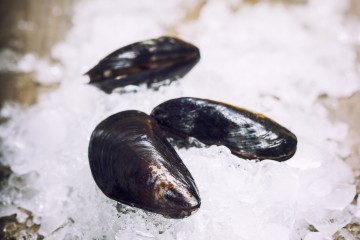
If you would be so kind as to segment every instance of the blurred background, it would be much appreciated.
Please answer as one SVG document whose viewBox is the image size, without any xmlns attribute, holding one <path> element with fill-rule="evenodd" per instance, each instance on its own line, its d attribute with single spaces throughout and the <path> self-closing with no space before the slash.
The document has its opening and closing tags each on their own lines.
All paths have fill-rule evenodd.
<svg viewBox="0 0 360 240">
<path fill-rule="evenodd" d="M 30 52 L 42 58 L 45 58 L 51 61 L 57 61 L 51 57 L 51 49 L 53 45 L 62 40 L 65 36 L 67 31 L 71 26 L 72 8 L 74 0 L 57 1 L 53 0 L 48 1 L 44 0 L 37 1 L 17 0 L 12 1 L 0 0 L 0 24 L 1 28 L 0 39 L 0 103 L 6 100 L 16 101 L 26 106 L 33 104 L 36 100 L 36 97 L 43 87 L 37 84 L 33 80 L 34 76 L 30 73 L 18 72 L 14 67 L 18 60 L 25 54 Z"/>
</svg>

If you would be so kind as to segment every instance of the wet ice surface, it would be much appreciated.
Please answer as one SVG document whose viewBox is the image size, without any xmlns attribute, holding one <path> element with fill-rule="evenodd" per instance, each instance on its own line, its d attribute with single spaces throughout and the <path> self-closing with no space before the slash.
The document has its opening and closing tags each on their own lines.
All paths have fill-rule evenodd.
<svg viewBox="0 0 360 240">
<path fill-rule="evenodd" d="M 305 5 L 289 5 L 261 3 L 254 5 L 240 4 L 237 11 L 231 10 L 237 2 L 211 0 L 204 6 L 198 19 L 191 22 L 182 21 L 186 9 L 191 6 L 191 1 L 109 1 L 92 0 L 79 2 L 75 9 L 74 26 L 65 40 L 53 49 L 53 55 L 60 60 L 62 67 L 54 72 L 29 57 L 22 62 L 22 68 L 36 66 L 42 79 L 61 79 L 61 86 L 54 92 L 42 96 L 38 104 L 25 110 L 8 103 L 1 112 L 2 117 L 11 117 L 10 121 L 0 127 L 0 134 L 5 149 L 4 160 L 14 172 L 9 181 L 9 186 L 2 192 L 1 199 L 5 206 L 0 208 L 0 216 L 17 212 L 16 207 L 20 206 L 31 211 L 37 223 L 41 223 L 40 233 L 51 239 L 211 239 L 330 239 L 333 234 L 351 221 L 356 211 L 356 206 L 350 205 L 355 195 L 352 170 L 340 159 L 350 154 L 350 148 L 341 144 L 347 137 L 347 125 L 328 121 L 327 110 L 316 102 L 317 97 L 325 94 L 331 97 L 348 96 L 360 88 L 355 63 L 355 53 L 347 41 L 349 33 L 343 20 L 343 14 L 347 1 L 330 0 L 326 2 L 314 0 Z M 100 192 L 92 178 L 87 157 L 87 148 L 91 133 L 97 124 L 109 115 L 125 110 L 135 109 L 150 113 L 153 107 L 168 99 L 183 96 L 203 97 L 230 103 L 267 115 L 294 132 L 298 138 L 298 151 L 292 159 L 283 163 L 267 160 L 260 162 L 243 160 L 232 155 L 226 147 L 216 146 L 205 148 L 178 149 L 179 154 L 194 177 L 200 192 L 202 203 L 200 210 L 191 217 L 181 220 L 171 220 L 139 210 L 118 205 Z M 183 79 L 154 91 L 141 87 L 130 87 L 128 92 L 108 95 L 87 84 L 88 78 L 82 75 L 108 53 L 130 43 L 164 35 L 167 29 L 175 29 L 180 37 L 200 47 L 202 58 L 199 64 Z M 319 232 L 311 232 L 313 227 Z"/>
</svg>

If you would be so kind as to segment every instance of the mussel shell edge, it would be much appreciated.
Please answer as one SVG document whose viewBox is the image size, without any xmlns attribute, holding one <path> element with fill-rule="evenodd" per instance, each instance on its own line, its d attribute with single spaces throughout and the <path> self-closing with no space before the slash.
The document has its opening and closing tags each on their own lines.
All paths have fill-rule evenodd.
<svg viewBox="0 0 360 240">
<path fill-rule="evenodd" d="M 154 120 L 146 114 L 138 111 L 130 110 L 112 115 L 101 122 L 92 133 L 89 145 L 89 161 L 92 174 L 96 183 L 102 192 L 108 197 L 121 203 L 172 218 L 181 218 L 189 216 L 199 208 L 201 203 L 198 191 L 193 178 L 188 170 L 174 149 L 167 141 L 162 130 Z"/>
</svg>

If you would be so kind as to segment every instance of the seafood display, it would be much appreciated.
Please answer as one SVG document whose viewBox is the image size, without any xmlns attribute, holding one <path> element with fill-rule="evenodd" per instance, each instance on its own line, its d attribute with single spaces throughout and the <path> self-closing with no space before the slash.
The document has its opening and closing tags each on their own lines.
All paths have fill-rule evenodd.
<svg viewBox="0 0 360 240">
<path fill-rule="evenodd" d="M 97 185 L 106 196 L 121 203 L 163 215 L 170 218 L 185 218 L 200 208 L 200 199 L 197 187 L 192 176 L 168 140 L 172 140 L 179 146 L 187 147 L 194 144 L 193 138 L 206 145 L 223 145 L 229 148 L 234 155 L 247 159 L 270 159 L 280 161 L 287 160 L 295 154 L 297 142 L 296 136 L 288 130 L 272 120 L 266 117 L 232 105 L 211 100 L 187 97 L 183 97 L 166 101 L 154 108 L 150 116 L 142 112 L 131 110 L 117 113 L 103 120 L 95 129 L 92 134 L 89 146 L 89 161 L 92 174 Z M 113 89 L 131 84 L 136 85 L 145 83 L 149 86 L 167 79 L 172 80 L 184 76 L 200 59 L 199 49 L 190 44 L 175 38 L 167 37 L 162 37 L 132 44 L 113 52 L 87 73 L 90 77 L 90 82 L 110 94 Z"/>
<path fill-rule="evenodd" d="M 133 110 L 129 110 L 112 115 L 101 122 L 95 129 L 92 134 L 89 146 L 89 159 L 91 171 L 97 185 L 106 196 L 121 203 L 163 215 L 170 218 L 183 218 L 189 216 L 200 207 L 200 199 L 198 191 L 193 178 L 188 170 L 176 152 L 166 138 L 163 131 L 151 117 L 144 113 Z"/>
<path fill-rule="evenodd" d="M 200 53 L 198 48 L 191 44 L 176 38 L 164 36 L 159 38 L 152 39 L 131 44 L 115 51 L 104 58 L 99 63 L 86 73 L 90 78 L 90 84 L 94 85 L 106 92 L 110 93 L 116 88 L 123 87 L 129 85 L 136 85 L 147 84 L 148 87 L 154 86 L 160 83 L 165 83 L 164 80 L 172 81 L 182 77 L 188 73 L 196 64 L 200 58 Z"/>
<path fill-rule="evenodd" d="M 192 137 L 207 145 L 223 145 L 229 148 L 233 154 L 246 159 L 270 159 L 279 161 L 283 161 L 292 157 L 296 153 L 297 140 L 296 136 L 284 127 L 263 115 L 254 113 L 244 109 L 224 103 L 203 99 L 187 97 L 183 97 L 166 101 L 153 109 L 151 115 L 168 134 L 170 136 L 181 141 Z"/>
<path fill-rule="evenodd" d="M 10 27 L 9 43 L 0 53 L 0 82 L 4 83 L 0 89 L 2 104 L 0 111 L 0 240 L 13 239 L 192 240 L 263 240 L 360 239 L 360 169 L 356 129 L 356 109 L 360 86 L 356 49 L 360 40 L 355 36 L 360 30 L 355 10 L 360 0 L 330 1 L 304 0 L 254 1 L 92 1 L 46 1 L 46 6 L 33 5 L 34 1 L 21 5 L 8 1 L 11 9 L 3 8 L 11 15 L 13 8 L 19 8 L 13 19 L 14 31 L 37 36 L 42 27 L 49 28 L 50 39 L 40 36 L 43 42 L 19 41 Z M 42 16 L 30 19 L 26 9 L 49 12 L 56 22 Z M 69 28 L 55 40 L 53 22 Z M 69 6 L 61 8 L 62 2 Z"/>
</svg>

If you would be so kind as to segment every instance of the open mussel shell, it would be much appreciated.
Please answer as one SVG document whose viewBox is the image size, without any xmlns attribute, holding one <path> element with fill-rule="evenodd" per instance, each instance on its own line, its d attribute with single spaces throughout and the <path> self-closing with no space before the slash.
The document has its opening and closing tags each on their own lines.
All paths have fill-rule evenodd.
<svg viewBox="0 0 360 240">
<path fill-rule="evenodd" d="M 100 123 L 95 129 L 92 134 L 89 146 L 89 161 L 92 174 L 97 185 L 106 196 L 121 203 L 163 215 L 170 218 L 183 218 L 189 216 L 200 207 L 200 200 L 198 191 L 193 178 L 188 170 L 172 146 L 166 139 L 164 133 L 155 121 L 151 117 L 144 113 L 133 110 L 129 110 L 112 115 Z"/>
<path fill-rule="evenodd" d="M 224 103 L 198 98 L 185 97 L 167 101 L 154 108 L 151 115 L 166 132 L 173 138 L 179 139 L 182 144 L 183 140 L 192 137 L 207 145 L 223 145 L 229 148 L 233 154 L 246 159 L 270 159 L 280 161 L 286 160 L 292 157 L 296 153 L 297 140 L 296 136 L 287 129 L 270 119 L 260 114 L 257 114 L 241 108 Z"/>
<path fill-rule="evenodd" d="M 176 38 L 166 36 L 139 42 L 126 46 L 115 51 L 103 59 L 94 67 L 86 73 L 90 78 L 90 84 L 95 85 L 109 94 L 113 89 L 130 85 L 138 85 L 146 83 L 149 87 L 165 80 L 172 81 L 185 75 L 196 65 L 200 58 L 200 53 L 198 48 L 191 44 Z"/>
</svg>

